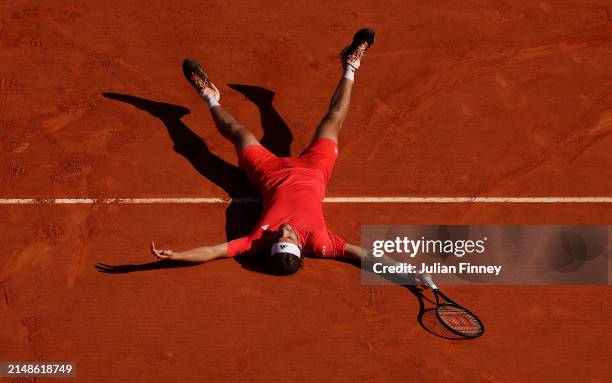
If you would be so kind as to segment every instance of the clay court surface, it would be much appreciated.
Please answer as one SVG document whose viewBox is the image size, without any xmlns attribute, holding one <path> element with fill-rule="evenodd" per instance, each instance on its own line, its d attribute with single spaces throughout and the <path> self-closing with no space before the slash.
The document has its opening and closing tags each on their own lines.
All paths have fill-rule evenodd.
<svg viewBox="0 0 612 383">
<path fill-rule="evenodd" d="M 612 197 L 612 5 L 605 2 L 435 2 L 341 3 L 303 2 L 230 3 L 121 1 L 71 2 L 0 1 L 0 198 L 154 198 L 245 197 L 253 196 L 237 168 L 234 150 L 216 131 L 206 107 L 184 79 L 179 66 L 185 56 L 200 60 L 222 93 L 221 103 L 280 155 L 298 154 L 308 143 L 341 74 L 337 54 L 357 29 L 366 25 L 378 30 L 377 41 L 357 74 L 350 114 L 340 136 L 340 156 L 328 189 L 328 197 L 434 196 L 449 197 Z M 0 204 L 0 361 L 76 361 L 78 381 L 275 381 L 576 382 L 610 382 L 611 294 L 610 286 L 447 286 L 445 291 L 476 311 L 488 327 L 484 337 L 469 341 L 446 340 L 430 334 L 417 322 L 420 301 L 407 288 L 361 286 L 358 266 L 331 260 L 307 259 L 304 270 L 290 277 L 271 276 L 251 261 L 225 260 L 194 267 L 160 268 L 148 251 L 150 241 L 176 250 L 223 241 L 246 231 L 257 216 L 257 204 L 119 204 L 59 205 L 42 201 L 34 205 Z M 325 203 L 325 214 L 330 228 L 351 242 L 359 242 L 360 224 L 611 224 L 612 203 L 374 203 Z M 115 274 L 98 272 L 96 263 L 123 267 Z"/>
</svg>

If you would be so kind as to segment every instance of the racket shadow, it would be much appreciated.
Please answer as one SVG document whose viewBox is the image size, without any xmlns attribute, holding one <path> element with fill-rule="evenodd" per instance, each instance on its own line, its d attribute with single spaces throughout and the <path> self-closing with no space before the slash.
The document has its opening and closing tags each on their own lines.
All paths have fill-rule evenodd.
<svg viewBox="0 0 612 383">
<path fill-rule="evenodd" d="M 435 301 L 429 298 L 424 294 L 422 289 L 416 286 L 406 286 L 415 296 L 419 303 L 419 311 L 417 315 L 417 321 L 422 328 L 427 332 L 439 338 L 450 340 L 466 340 L 470 338 L 462 337 L 450 331 L 440 323 L 436 315 Z M 434 307 L 427 307 L 426 303 L 432 304 Z"/>
</svg>

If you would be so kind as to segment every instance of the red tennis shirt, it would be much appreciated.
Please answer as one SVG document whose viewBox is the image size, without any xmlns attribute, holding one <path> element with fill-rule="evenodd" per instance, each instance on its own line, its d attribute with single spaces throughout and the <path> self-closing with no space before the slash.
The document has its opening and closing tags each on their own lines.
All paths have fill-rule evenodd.
<svg viewBox="0 0 612 383">
<path fill-rule="evenodd" d="M 304 254 L 313 254 L 320 257 L 335 257 L 342 256 L 346 242 L 327 229 L 322 210 L 322 202 L 325 195 L 326 183 L 330 179 L 335 161 L 338 155 L 338 146 L 333 140 L 321 138 L 316 140 L 298 157 L 278 157 L 260 145 L 251 145 L 239 151 L 238 155 L 240 167 L 246 172 L 251 182 L 261 193 L 263 200 L 263 212 L 257 224 L 249 235 L 230 241 L 228 245 L 228 257 L 258 254 L 269 254 L 273 241 L 273 236 L 281 224 L 288 222 L 296 233 Z"/>
</svg>

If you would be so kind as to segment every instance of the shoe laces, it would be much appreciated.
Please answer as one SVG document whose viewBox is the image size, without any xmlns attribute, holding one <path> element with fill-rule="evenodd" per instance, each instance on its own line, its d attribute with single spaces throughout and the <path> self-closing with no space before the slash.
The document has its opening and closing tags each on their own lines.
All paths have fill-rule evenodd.
<svg viewBox="0 0 612 383">
<path fill-rule="evenodd" d="M 195 73 L 193 71 L 191 74 L 191 80 L 199 87 L 203 90 L 210 87 L 210 81 L 206 80 L 208 79 L 203 79 Z"/>
<path fill-rule="evenodd" d="M 368 49 L 369 47 L 368 43 L 367 42 L 363 42 L 350 54 L 347 56 L 347 60 L 351 62 L 356 62 L 360 60 Z"/>
<path fill-rule="evenodd" d="M 346 57 L 346 63 L 354 67 L 355 69 L 359 68 L 359 66 L 361 59 L 366 51 L 367 51 L 369 47 L 368 43 L 364 41 L 364 42 L 358 45 L 353 52 Z"/>
</svg>

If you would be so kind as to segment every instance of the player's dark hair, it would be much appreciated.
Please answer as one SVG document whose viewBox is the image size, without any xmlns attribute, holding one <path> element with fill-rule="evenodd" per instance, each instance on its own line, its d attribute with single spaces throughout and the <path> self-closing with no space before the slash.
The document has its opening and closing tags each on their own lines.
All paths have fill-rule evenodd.
<svg viewBox="0 0 612 383">
<path fill-rule="evenodd" d="M 303 258 L 290 253 L 279 252 L 271 255 L 271 260 L 272 266 L 276 274 L 281 275 L 288 275 L 297 272 L 303 265 Z"/>
</svg>

